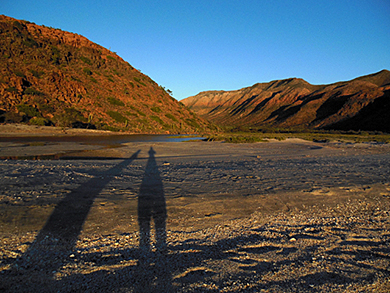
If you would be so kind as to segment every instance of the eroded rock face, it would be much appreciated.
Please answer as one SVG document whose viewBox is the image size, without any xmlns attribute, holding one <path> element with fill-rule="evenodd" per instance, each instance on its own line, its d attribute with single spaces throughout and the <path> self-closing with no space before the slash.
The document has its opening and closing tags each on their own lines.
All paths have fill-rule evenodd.
<svg viewBox="0 0 390 293">
<path fill-rule="evenodd" d="M 350 81 L 336 83 L 328 85 L 312 85 L 301 79 L 295 78 L 256 84 L 250 87 L 234 91 L 216 91 L 202 92 L 195 96 L 182 100 L 185 105 L 202 116 L 216 123 L 227 125 L 236 125 L 272 127 L 298 128 L 373 130 L 390 131 L 390 115 L 388 115 L 390 108 L 390 71 L 384 70 L 377 73 L 361 77 Z"/>
<path fill-rule="evenodd" d="M 195 115 L 180 103 L 173 99 L 165 89 L 133 67 L 116 54 L 80 35 L 34 24 L 0 15 L 0 122 L 9 122 L 32 121 L 60 126 L 92 125 L 97 128 L 147 133 L 192 133 L 208 130 L 209 123 Z"/>
</svg>

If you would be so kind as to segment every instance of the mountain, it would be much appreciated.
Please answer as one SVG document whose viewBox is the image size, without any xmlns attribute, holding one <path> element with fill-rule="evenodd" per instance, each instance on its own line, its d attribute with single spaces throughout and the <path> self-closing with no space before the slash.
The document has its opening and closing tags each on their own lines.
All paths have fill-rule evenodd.
<svg viewBox="0 0 390 293">
<path fill-rule="evenodd" d="M 93 128 L 144 133 L 192 133 L 207 130 L 210 124 L 199 117 L 169 95 L 169 92 L 114 53 L 80 35 L 0 15 L 0 123 L 22 122 L 32 124 Z"/>
<path fill-rule="evenodd" d="M 379 72 L 357 78 L 350 81 L 342 82 L 326 85 L 312 85 L 302 79 L 294 78 L 273 81 L 266 83 L 259 83 L 249 87 L 233 91 L 206 91 L 182 100 L 182 103 L 201 116 L 219 125 L 232 126 L 248 126 L 281 128 L 359 130 L 374 130 L 390 132 L 390 71 L 383 70 Z"/>
</svg>

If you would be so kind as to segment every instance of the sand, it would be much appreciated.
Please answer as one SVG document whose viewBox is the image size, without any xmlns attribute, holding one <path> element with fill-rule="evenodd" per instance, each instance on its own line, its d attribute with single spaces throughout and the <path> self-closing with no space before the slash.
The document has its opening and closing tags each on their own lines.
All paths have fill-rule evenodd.
<svg viewBox="0 0 390 293">
<path fill-rule="evenodd" d="M 0 156 L 41 155 L 72 151 L 72 156 L 58 160 L 0 160 L 0 292 L 68 292 L 72 291 L 109 292 L 388 292 L 390 288 L 390 151 L 389 145 L 377 144 L 314 143 L 296 139 L 286 141 L 248 144 L 229 144 L 218 142 L 152 143 L 130 143 L 114 148 L 76 143 L 60 144 L 22 144 L 0 141 Z"/>
</svg>

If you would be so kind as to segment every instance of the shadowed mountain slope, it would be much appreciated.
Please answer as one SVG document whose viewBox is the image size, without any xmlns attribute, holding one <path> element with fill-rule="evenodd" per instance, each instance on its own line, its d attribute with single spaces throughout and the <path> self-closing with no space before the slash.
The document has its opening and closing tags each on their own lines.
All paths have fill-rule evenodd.
<svg viewBox="0 0 390 293">
<path fill-rule="evenodd" d="M 181 102 L 203 117 L 217 124 L 229 126 L 246 126 L 292 128 L 331 129 L 352 130 L 376 130 L 390 132 L 390 73 L 387 69 L 377 73 L 364 76 L 349 81 L 336 83 L 328 85 L 312 85 L 302 79 L 295 78 L 273 81 L 266 83 L 259 83 L 249 87 L 233 91 L 211 91 L 203 92 L 183 100 Z"/>
<path fill-rule="evenodd" d="M 0 15 L 0 123 L 24 122 L 29 124 L 66 126 L 71 127 L 83 127 L 146 133 L 190 133 L 208 130 L 209 123 L 198 117 L 169 95 L 169 92 L 126 62 L 116 54 L 92 42 L 80 35 L 23 21 Z"/>
</svg>

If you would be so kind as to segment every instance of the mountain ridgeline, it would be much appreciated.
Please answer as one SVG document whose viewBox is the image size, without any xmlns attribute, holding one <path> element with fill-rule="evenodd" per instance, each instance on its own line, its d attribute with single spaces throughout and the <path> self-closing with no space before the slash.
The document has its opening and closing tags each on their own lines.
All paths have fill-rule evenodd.
<svg viewBox="0 0 390 293">
<path fill-rule="evenodd" d="M 195 133 L 208 130 L 210 124 L 189 110 L 182 104 L 170 96 L 169 92 L 126 62 L 116 54 L 98 45 L 79 35 L 0 15 L 0 123 L 26 123 L 38 125 L 53 125 L 65 127 L 76 127 L 126 131 L 138 133 Z"/>
<path fill-rule="evenodd" d="M 219 125 L 291 129 L 360 130 L 390 132 L 390 73 L 387 69 L 377 73 L 357 78 L 350 81 L 336 83 L 328 85 L 312 85 L 302 79 L 295 78 L 273 81 L 266 83 L 259 83 L 249 87 L 233 91 L 212 91 L 202 92 L 194 96 L 185 99 L 181 102 L 201 116 Z"/>
</svg>

